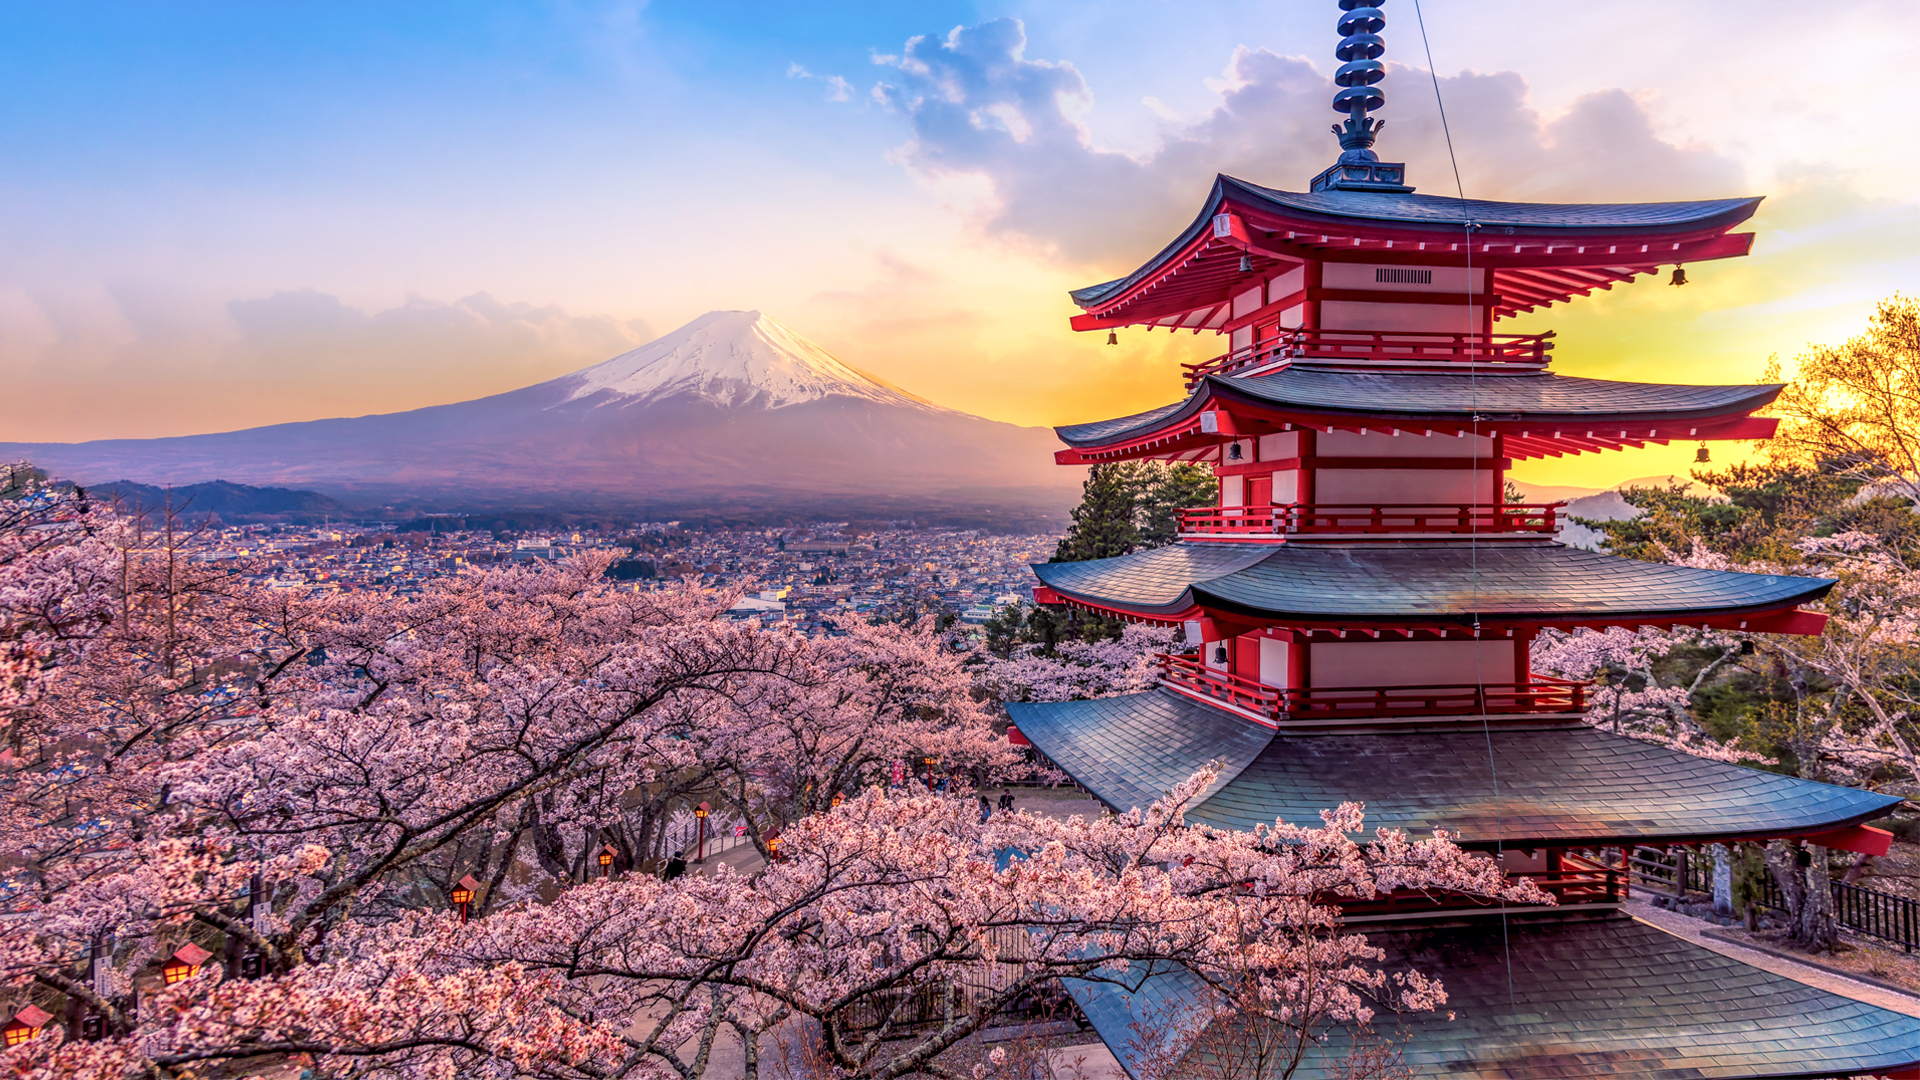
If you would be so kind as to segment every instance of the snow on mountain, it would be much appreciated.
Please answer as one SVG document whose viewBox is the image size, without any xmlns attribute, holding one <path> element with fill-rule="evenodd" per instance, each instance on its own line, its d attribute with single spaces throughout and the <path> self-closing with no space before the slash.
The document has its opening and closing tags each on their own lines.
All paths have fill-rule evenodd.
<svg viewBox="0 0 1920 1080">
<path fill-rule="evenodd" d="M 819 497 L 863 499 L 893 517 L 962 499 L 989 506 L 1023 498 L 1033 505 L 1068 505 L 1079 486 L 1080 472 L 1053 464 L 1058 439 L 1046 429 L 1015 426 L 936 405 L 858 370 L 760 312 L 719 310 L 638 349 L 566 376 L 488 397 L 387 414 L 310 421 L 164 439 L 0 445 L 0 460 L 26 458 L 82 484 L 116 480 L 179 485 L 221 479 L 241 484 L 309 489 L 356 501 L 425 498 L 512 504 L 534 497 L 617 505 L 667 499 L 759 507 L 815 503 Z"/>
<path fill-rule="evenodd" d="M 728 408 L 754 407 L 775 409 L 836 395 L 859 398 L 885 404 L 949 412 L 837 359 L 806 338 L 759 311 L 712 311 L 645 346 L 545 384 L 565 392 L 562 403 L 593 398 L 593 404 L 637 405 L 688 394 Z"/>
</svg>

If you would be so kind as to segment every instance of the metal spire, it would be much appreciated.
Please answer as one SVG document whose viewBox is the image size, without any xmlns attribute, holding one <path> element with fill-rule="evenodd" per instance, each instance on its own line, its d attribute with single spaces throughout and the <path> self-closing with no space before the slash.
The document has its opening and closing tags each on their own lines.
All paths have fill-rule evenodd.
<svg viewBox="0 0 1920 1080">
<path fill-rule="evenodd" d="M 1387 74 L 1380 60 L 1387 46 L 1380 34 L 1387 24 L 1381 6 L 1386 0 L 1339 0 L 1342 13 L 1335 27 L 1342 37 L 1334 56 L 1343 63 L 1334 76 L 1338 90 L 1333 99 L 1333 110 L 1348 115 L 1345 123 L 1333 126 L 1343 151 L 1337 163 L 1312 181 L 1312 190 L 1355 190 L 1405 193 L 1414 189 L 1403 185 L 1404 164 L 1380 162 L 1371 149 L 1384 122 L 1367 116 L 1386 102 L 1379 84 Z"/>
</svg>

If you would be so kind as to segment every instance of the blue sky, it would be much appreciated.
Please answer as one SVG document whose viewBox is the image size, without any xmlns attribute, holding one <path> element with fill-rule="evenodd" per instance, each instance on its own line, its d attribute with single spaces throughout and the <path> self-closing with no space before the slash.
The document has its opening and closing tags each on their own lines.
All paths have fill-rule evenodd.
<svg viewBox="0 0 1920 1080">
<path fill-rule="evenodd" d="M 1212 352 L 1212 341 L 1131 335 L 1119 350 L 1067 332 L 1065 290 L 1129 270 L 1190 215 L 1216 169 L 1297 188 L 1334 153 L 1325 96 L 1338 5 L 1329 0 L 1275 3 L 743 4 L 706 3 L 0 4 L 0 375 L 22 392 L 0 403 L 4 438 L 57 440 L 171 434 L 412 407 L 509 389 L 598 361 L 713 308 L 762 307 L 853 363 L 944 403 L 1021 423 L 1065 422 L 1156 405 L 1175 393 L 1175 361 Z M 1754 259 L 1707 269 L 1687 291 L 1637 287 L 1536 319 L 1563 332 L 1563 363 L 1590 373 L 1748 382 L 1767 358 L 1857 330 L 1874 299 L 1920 280 L 1914 176 L 1920 76 L 1903 57 L 1920 28 L 1920 7 L 1896 4 L 1698 3 L 1427 0 L 1424 11 L 1470 193 L 1484 197 L 1634 199 L 1768 193 Z M 1451 192 L 1411 2 L 1389 0 L 1386 156 L 1406 158 L 1422 191 Z"/>
</svg>

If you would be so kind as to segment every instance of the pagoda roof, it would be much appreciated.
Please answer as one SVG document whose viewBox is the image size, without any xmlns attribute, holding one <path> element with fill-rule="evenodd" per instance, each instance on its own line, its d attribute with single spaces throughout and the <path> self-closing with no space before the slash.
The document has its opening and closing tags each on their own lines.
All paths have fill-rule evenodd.
<svg viewBox="0 0 1920 1080">
<path fill-rule="evenodd" d="M 1365 733 L 1282 733 L 1164 688 L 1138 694 L 1087 701 L 1007 704 L 1014 724 L 1046 757 L 1103 802 L 1122 811 L 1149 804 L 1210 761 L 1221 761 L 1221 774 L 1187 814 L 1188 820 L 1241 831 L 1272 822 L 1313 823 L 1321 811 L 1351 800 L 1366 803 L 1366 824 L 1423 834 L 1446 827 L 1463 843 L 1587 847 L 1818 834 L 1882 817 L 1901 799 L 1710 760 L 1574 722 L 1523 725 L 1387 728 Z"/>
<path fill-rule="evenodd" d="M 1702 622 L 1704 617 L 1778 612 L 1823 596 L 1836 583 L 1830 579 L 1724 571 L 1638 561 L 1552 543 L 1483 545 L 1455 542 L 1332 545 L 1203 543 L 1187 541 L 1109 559 L 1032 564 L 1042 584 L 1065 598 L 1110 611 L 1170 621 L 1210 614 L 1246 617 L 1265 624 L 1332 627 L 1362 625 L 1466 625 L 1477 621 L 1576 625 L 1637 621 L 1660 625 Z"/>
<path fill-rule="evenodd" d="M 1448 1000 L 1437 1012 L 1389 1013 L 1375 1024 L 1403 1049 L 1405 1065 L 1417 1076 L 1542 1080 L 1601 1075 L 1626 1080 L 1821 1077 L 1895 1072 L 1920 1063 L 1920 1019 L 1828 992 L 1741 962 L 1626 915 L 1597 918 L 1485 917 L 1442 926 L 1402 926 L 1368 933 L 1368 943 L 1387 953 L 1380 966 L 1389 971 L 1413 969 L 1442 980 Z M 1130 1076 L 1141 1077 L 1134 1023 L 1166 1026 L 1196 1015 L 1204 1000 L 1200 981 L 1183 967 L 1115 977 L 1130 985 L 1074 980 L 1066 986 Z M 1337 1031 L 1324 1043 L 1309 1043 L 1294 1080 L 1332 1080 L 1352 1050 L 1348 1032 Z"/>
<path fill-rule="evenodd" d="M 1750 249 L 1752 234 L 1727 234 L 1756 211 L 1760 197 L 1684 202 L 1599 204 L 1509 203 L 1415 194 L 1336 190 L 1305 193 L 1273 189 L 1221 174 L 1192 223 L 1151 259 L 1124 277 L 1071 291 L 1072 300 L 1090 314 L 1074 324 L 1081 329 L 1142 323 L 1218 329 L 1220 307 L 1250 279 L 1239 263 L 1243 253 L 1254 261 L 1252 276 L 1278 272 L 1305 260 L 1450 265 L 1472 264 L 1494 270 L 1493 291 L 1503 295 L 1495 314 L 1506 315 L 1563 300 L 1673 264 L 1744 255 Z M 1224 214 L 1231 226 L 1225 233 L 1214 221 Z"/>
<path fill-rule="evenodd" d="M 1604 445 L 1710 437 L 1754 437 L 1758 431 L 1715 432 L 1728 424 L 1755 423 L 1745 417 L 1775 400 L 1782 384 L 1697 385 L 1620 382 L 1537 372 L 1491 376 L 1350 371 L 1299 365 L 1252 377 L 1210 375 L 1186 399 L 1142 413 L 1096 422 L 1055 427 L 1058 437 L 1076 450 L 1199 439 L 1199 413 L 1222 402 L 1232 411 L 1258 413 L 1278 423 L 1351 427 L 1361 421 L 1376 431 L 1391 426 L 1506 434 L 1512 456 L 1523 457 L 1575 448 L 1553 437 L 1562 426 L 1575 436 L 1594 433 L 1593 443 Z"/>
</svg>

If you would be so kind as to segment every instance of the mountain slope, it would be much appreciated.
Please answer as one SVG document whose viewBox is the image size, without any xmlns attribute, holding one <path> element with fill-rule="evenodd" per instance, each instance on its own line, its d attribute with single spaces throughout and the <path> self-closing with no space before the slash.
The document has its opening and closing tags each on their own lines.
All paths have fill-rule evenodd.
<svg viewBox="0 0 1920 1080">
<path fill-rule="evenodd" d="M 413 497 L 505 504 L 536 496 L 616 501 L 660 498 L 781 498 L 822 494 L 918 501 L 963 488 L 1024 489 L 1047 500 L 1071 498 L 1080 472 L 1051 464 L 1059 444 L 1050 431 L 992 421 L 935 405 L 839 362 L 820 348 L 759 312 L 713 312 L 637 350 L 560 378 L 491 397 L 391 414 L 284 424 L 209 435 L 67 444 L 0 444 L 0 458 L 25 457 L 61 476 L 84 482 L 123 477 L 145 483 L 192 483 L 217 478 L 250 484 L 304 487 L 362 500 Z"/>
</svg>

